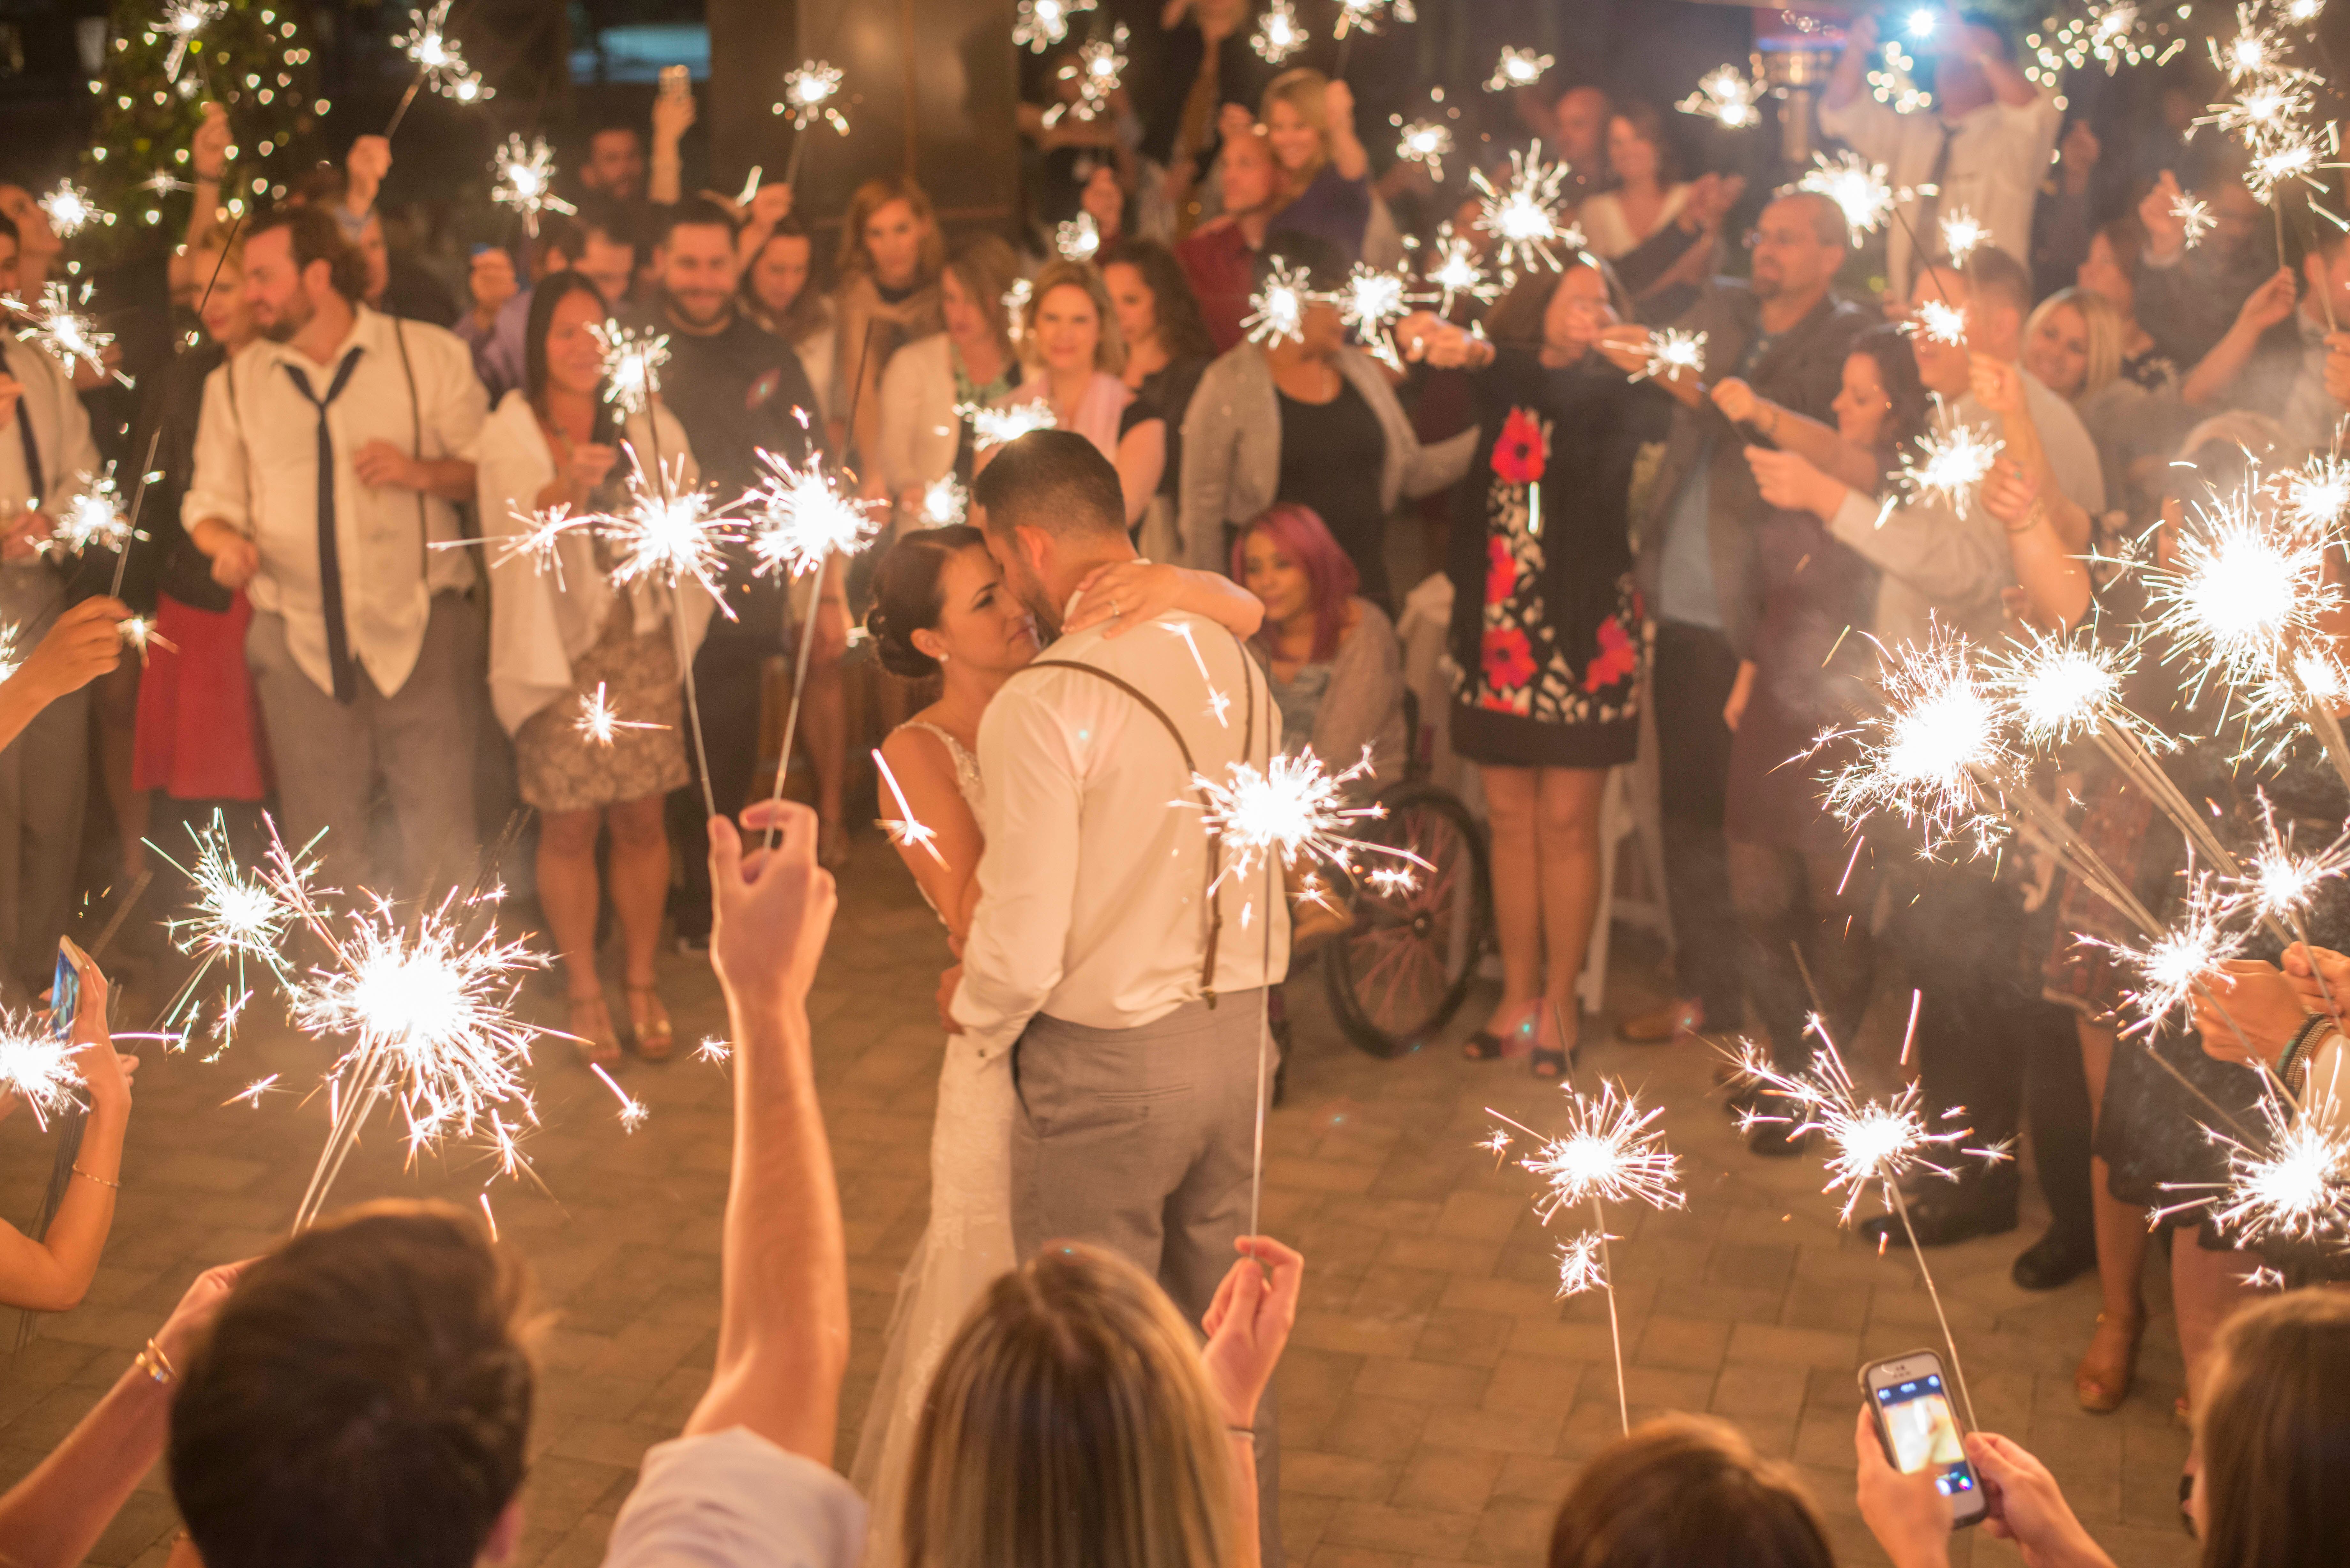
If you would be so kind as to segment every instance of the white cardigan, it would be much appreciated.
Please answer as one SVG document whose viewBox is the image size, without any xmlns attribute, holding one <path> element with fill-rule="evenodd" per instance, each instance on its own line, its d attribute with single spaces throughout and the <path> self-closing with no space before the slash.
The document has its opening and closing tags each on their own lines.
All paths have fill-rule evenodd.
<svg viewBox="0 0 2350 1568">
<path fill-rule="evenodd" d="M 608 617 L 613 590 L 607 575 L 597 568 L 592 540 L 585 531 L 568 532 L 558 541 L 552 564 L 523 555 L 501 561 L 512 540 L 525 532 L 537 494 L 557 476 L 554 457 L 525 392 L 511 390 L 482 427 L 472 456 L 477 466 L 477 500 L 491 581 L 490 691 L 499 721 L 510 735 L 536 711 L 575 692 L 572 661 L 595 644 Z M 652 421 L 640 413 L 629 418 L 623 439 L 651 469 L 655 431 L 661 459 L 674 467 L 682 460 L 682 485 L 697 485 L 700 472 L 681 424 L 658 404 Z M 666 590 L 640 582 L 630 587 L 634 631 L 640 634 L 662 628 L 673 606 Z M 716 604 L 706 590 L 693 583 L 681 595 L 687 659 L 700 645 Z"/>
<path fill-rule="evenodd" d="M 925 486 L 952 472 L 960 438 L 960 421 L 954 411 L 955 379 L 951 343 L 946 333 L 933 333 L 903 346 L 886 361 L 879 383 L 879 430 L 876 462 L 888 495 L 894 500 L 908 490 Z"/>
</svg>

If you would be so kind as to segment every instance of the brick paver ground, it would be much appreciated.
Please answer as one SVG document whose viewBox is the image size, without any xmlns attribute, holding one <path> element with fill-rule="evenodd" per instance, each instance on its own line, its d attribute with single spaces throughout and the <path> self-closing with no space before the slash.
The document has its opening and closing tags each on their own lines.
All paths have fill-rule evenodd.
<svg viewBox="0 0 2350 1568">
<path fill-rule="evenodd" d="M 1618 1429 L 1605 1301 L 1553 1301 L 1554 1244 L 1530 1211 L 1530 1178 L 1475 1150 L 1488 1104 L 1541 1127 L 1557 1095 L 1513 1064 L 1467 1064 L 1451 1041 L 1388 1063 L 1341 1042 L 1310 974 L 1292 988 L 1300 1051 L 1270 1133 L 1265 1222 L 1309 1257 L 1305 1308 L 1284 1372 L 1284 1534 L 1298 1568 L 1395 1568 L 1540 1563 L 1551 1512 L 1580 1461 Z M 1621 1046 L 1594 1020 L 1582 1071 L 1619 1074 L 1655 1105 L 1687 1174 L 1685 1212 L 1610 1213 L 1631 1412 L 1714 1411 L 1799 1467 L 1833 1526 L 1845 1562 L 1880 1563 L 1851 1501 L 1854 1371 L 1863 1360 L 1934 1342 L 1934 1320 L 1913 1264 L 1838 1231 L 1814 1162 L 1751 1158 L 1708 1094 L 1711 1059 L 1700 1051 Z M 531 1260 L 547 1311 L 523 1564 L 592 1565 L 645 1446 L 674 1433 L 704 1383 L 712 1351 L 729 1128 L 725 1072 L 689 1059 L 621 1074 L 652 1112 L 642 1130 L 624 1136 L 608 1094 L 562 1050 L 546 1050 L 536 1071 L 545 1127 L 531 1149 L 547 1193 L 496 1183 L 490 1194 L 502 1235 Z M 324 1108 L 288 1091 L 250 1108 L 221 1103 L 264 1073 L 315 1084 L 322 1048 L 260 1026 L 221 1064 L 153 1058 L 141 1070 L 118 1223 L 89 1298 L 0 1360 L 0 1483 L 17 1478 L 72 1425 L 203 1266 L 252 1253 L 282 1235 L 317 1156 Z M 858 1332 L 839 1453 L 851 1454 L 899 1268 L 922 1224 L 939 1035 L 931 1006 L 944 940 L 884 845 L 863 837 L 813 1006 L 823 1093 L 842 1184 Z M 2008 1282 L 2011 1256 L 2035 1231 L 1934 1255 L 1981 1421 L 2039 1451 L 2116 1559 L 2146 1568 L 2192 1561 L 2172 1510 L 2187 1437 L 2169 1416 L 2180 1372 L 2159 1279 L 2138 1388 L 2116 1416 L 2079 1414 L 2069 1376 L 2097 1305 L 2091 1281 L 2034 1297 Z M 430 1193 L 473 1203 L 485 1167 L 455 1149 L 408 1170 L 380 1126 L 342 1175 L 338 1199 Z M 160 1564 L 173 1524 L 159 1476 L 150 1476 L 90 1561 Z M 52 1145 L 21 1111 L 0 1126 L 0 1213 L 30 1214 Z M 723 1025 L 705 965 L 672 957 L 663 981 L 682 1042 Z M 1611 1012 L 1652 1002 L 1648 966 L 1634 953 L 1618 961 Z M 2008 1547 L 1983 1540 L 1975 1560 L 2013 1562 Z"/>
</svg>

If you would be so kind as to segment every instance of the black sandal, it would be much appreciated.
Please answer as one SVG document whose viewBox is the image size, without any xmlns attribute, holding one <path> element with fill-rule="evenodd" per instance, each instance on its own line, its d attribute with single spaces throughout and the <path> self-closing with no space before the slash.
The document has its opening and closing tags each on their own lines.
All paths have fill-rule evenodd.
<svg viewBox="0 0 2350 1568">
<path fill-rule="evenodd" d="M 1484 1062 L 1498 1060 L 1503 1056 L 1504 1049 L 1503 1038 L 1482 1027 L 1470 1036 L 1464 1045 L 1464 1056 L 1471 1061 Z"/>
<path fill-rule="evenodd" d="M 1530 1072 L 1534 1078 L 1546 1081 L 1559 1081 L 1566 1077 L 1575 1051 L 1546 1048 L 1536 1046 L 1532 1053 Z"/>
</svg>

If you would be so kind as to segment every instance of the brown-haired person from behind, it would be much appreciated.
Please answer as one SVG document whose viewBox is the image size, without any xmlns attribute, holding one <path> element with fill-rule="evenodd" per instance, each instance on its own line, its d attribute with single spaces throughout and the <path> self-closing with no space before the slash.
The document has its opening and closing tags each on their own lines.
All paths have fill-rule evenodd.
<svg viewBox="0 0 2350 1568">
<path fill-rule="evenodd" d="M 1589 1459 L 1561 1505 L 1551 1532 L 1546 1568 L 1834 1568 L 1835 1558 L 1820 1515 L 1789 1467 L 1760 1457 L 1735 1427 L 1711 1417 L 1676 1415 L 1648 1421 Z"/>
<path fill-rule="evenodd" d="M 879 437 L 879 383 L 883 370 L 899 346 L 943 329 L 938 281 L 945 261 L 944 245 L 928 194 L 910 178 L 884 177 L 868 181 L 856 189 L 843 220 L 840 247 L 836 262 L 837 389 L 831 402 L 844 422 L 854 406 L 854 428 L 844 430 L 847 448 L 859 462 L 869 462 Z"/>
</svg>

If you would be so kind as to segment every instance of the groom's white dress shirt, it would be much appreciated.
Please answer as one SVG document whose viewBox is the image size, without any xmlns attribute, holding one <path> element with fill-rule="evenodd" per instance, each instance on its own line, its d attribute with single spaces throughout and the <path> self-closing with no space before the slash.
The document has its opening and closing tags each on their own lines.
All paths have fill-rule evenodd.
<svg viewBox="0 0 2350 1568">
<path fill-rule="evenodd" d="M 1019 672 L 993 699 L 979 727 L 979 759 L 986 784 L 985 846 L 978 871 L 981 890 L 951 1012 L 984 1055 L 1010 1047 L 1035 1013 L 1102 1030 L 1140 1027 L 1199 998 L 1208 929 L 1208 838 L 1181 755 L 1162 724 L 1130 695 L 1094 675 L 1047 668 Z M 1221 783 L 1243 754 L 1244 693 L 1255 713 L 1249 759 L 1262 769 L 1279 745 L 1279 718 L 1263 675 L 1231 632 L 1203 618 L 1174 612 L 1109 639 L 1099 627 L 1059 639 L 1039 659 L 1090 664 L 1148 692 L 1182 732 L 1200 773 Z M 1265 963 L 1265 881 L 1262 867 L 1246 877 L 1228 877 L 1216 896 L 1223 912 L 1213 984 L 1219 995 L 1258 988 L 1286 973 L 1289 921 L 1277 870 L 1273 882 L 1271 964 Z M 1188 627 L 1209 672 L 1205 681 L 1178 626 Z M 1231 700 L 1224 722 L 1214 715 L 1210 684 Z"/>
</svg>

